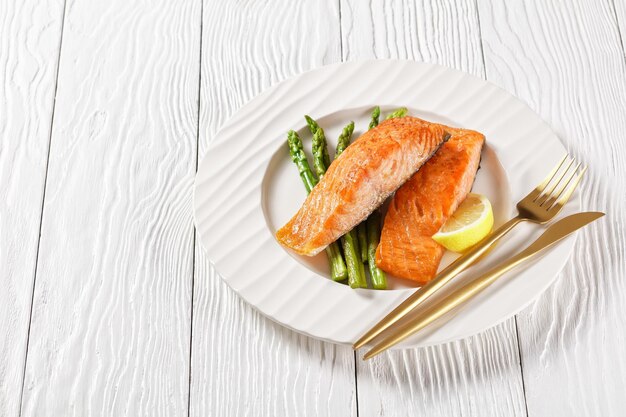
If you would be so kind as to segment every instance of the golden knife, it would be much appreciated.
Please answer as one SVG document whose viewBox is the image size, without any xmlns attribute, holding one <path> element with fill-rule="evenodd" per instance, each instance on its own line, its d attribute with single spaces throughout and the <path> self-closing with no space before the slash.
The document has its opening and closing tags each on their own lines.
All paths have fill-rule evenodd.
<svg viewBox="0 0 626 417">
<path fill-rule="evenodd" d="M 521 252 L 448 295 L 435 305 L 418 312 L 416 316 L 405 318 L 396 325 L 389 328 L 382 333 L 383 339 L 364 355 L 364 359 L 369 359 L 419 331 L 431 323 L 481 292 L 496 281 L 500 276 L 519 265 L 540 254 L 543 250 L 552 246 L 570 234 L 604 215 L 600 212 L 583 212 L 566 217 L 549 226 L 541 236 Z"/>
</svg>

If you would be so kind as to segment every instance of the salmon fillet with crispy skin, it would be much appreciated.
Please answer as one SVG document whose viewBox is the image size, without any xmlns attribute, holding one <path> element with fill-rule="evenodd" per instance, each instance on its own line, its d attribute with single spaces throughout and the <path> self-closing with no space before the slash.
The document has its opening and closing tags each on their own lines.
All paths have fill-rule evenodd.
<svg viewBox="0 0 626 417">
<path fill-rule="evenodd" d="M 448 137 L 445 126 L 428 122 L 414 117 L 403 117 L 385 121 L 361 136 L 334 160 L 321 180 L 313 189 L 299 210 L 288 223 L 276 232 L 276 238 L 283 245 L 302 255 L 313 256 L 357 225 L 379 206 L 435 153 Z"/>
<path fill-rule="evenodd" d="M 436 154 L 397 191 L 391 201 L 385 218 L 380 241 L 376 254 L 376 263 L 378 267 L 396 276 L 413 280 L 424 285 L 435 276 L 445 249 L 431 238 L 454 212 L 470 191 L 479 165 L 484 139 L 482 134 L 470 130 L 446 128 L 452 135 Z"/>
</svg>

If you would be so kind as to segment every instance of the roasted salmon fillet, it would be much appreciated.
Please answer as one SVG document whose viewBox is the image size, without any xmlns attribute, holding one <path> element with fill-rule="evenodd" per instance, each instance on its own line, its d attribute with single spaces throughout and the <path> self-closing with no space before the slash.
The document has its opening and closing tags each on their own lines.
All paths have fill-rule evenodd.
<svg viewBox="0 0 626 417">
<path fill-rule="evenodd" d="M 376 263 L 378 267 L 396 276 L 413 280 L 424 285 L 435 276 L 445 249 L 431 238 L 454 212 L 470 191 L 479 165 L 482 148 L 485 140 L 483 134 L 470 130 L 447 128 L 452 136 L 422 168 L 418 171 L 396 192 L 389 205 L 376 254 Z"/>
<path fill-rule="evenodd" d="M 320 181 L 313 189 L 299 210 L 288 223 L 276 232 L 276 238 L 283 245 L 302 255 L 313 256 L 364 220 L 429 159 L 449 137 L 445 126 L 428 122 L 414 117 L 404 117 L 387 120 L 368 131 L 347 147 L 343 153 L 333 161 Z"/>
</svg>

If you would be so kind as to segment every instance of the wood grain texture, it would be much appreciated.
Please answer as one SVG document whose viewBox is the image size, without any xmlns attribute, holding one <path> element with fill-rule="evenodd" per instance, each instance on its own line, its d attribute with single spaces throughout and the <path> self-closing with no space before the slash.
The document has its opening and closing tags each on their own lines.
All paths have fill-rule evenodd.
<svg viewBox="0 0 626 417">
<path fill-rule="evenodd" d="M 620 36 L 620 42 L 622 50 L 626 58 L 626 50 L 624 46 L 624 42 L 626 35 L 626 3 L 622 0 L 608 0 L 613 9 L 617 23 L 618 27 L 618 31 Z"/>
<path fill-rule="evenodd" d="M 38 1 L 0 2 L 0 287 L 0 416 L 18 416 L 19 409 L 38 243 L 42 203 L 55 90 L 58 56 L 63 14 L 63 0 Z"/>
<path fill-rule="evenodd" d="M 356 415 L 354 357 L 351 349 L 314 340 L 286 329 L 264 317 L 247 305 L 223 283 L 210 264 L 198 241 L 195 266 L 190 416 L 341 416 Z M 203 156 L 218 129 L 245 102 L 276 82 L 310 69 L 340 60 L 339 21 L 337 3 L 329 0 L 324 2 L 311 1 L 291 2 L 286 0 L 275 2 L 222 2 L 206 1 L 204 5 L 199 156 Z"/>
<path fill-rule="evenodd" d="M 540 0 L 521 2 L 490 1 L 478 0 L 488 78 L 523 99 L 551 125 L 570 151 L 590 167 L 582 186 L 583 209 L 605 211 L 607 216 L 579 234 L 574 254 L 555 284 L 518 317 L 521 350 L 529 416 L 622 416 L 626 407 L 626 282 L 626 246 L 625 211 L 626 143 L 621 135 L 626 128 L 626 67 L 614 12 L 611 2 L 588 0 L 544 2 Z"/>
<path fill-rule="evenodd" d="M 187 414 L 188 398 L 193 231 L 190 202 L 196 154 L 200 27 L 200 3 L 196 0 L 143 2 L 76 0 L 67 3 L 41 237 L 23 401 L 23 416 L 179 416 Z"/>
<path fill-rule="evenodd" d="M 388 352 L 368 362 L 357 360 L 359 416 L 392 415 L 419 415 L 438 416 L 461 415 L 484 416 L 525 416 L 524 397 L 516 335 L 515 322 L 511 319 L 482 334 L 460 341 L 440 346 L 410 350 Z M 473 0 L 460 0 L 449 2 L 405 1 L 369 2 L 342 0 L 343 55 L 346 59 L 381 58 L 400 58 L 435 63 L 466 71 L 480 77 L 484 77 L 484 71 L 477 12 Z"/>
<path fill-rule="evenodd" d="M 343 60 L 368 59 L 405 59 L 438 64 L 461 70 L 480 77 L 485 78 L 481 50 L 480 33 L 476 11 L 475 2 L 468 0 L 456 0 L 452 1 L 372 0 L 368 2 L 359 2 L 352 0 L 341 0 Z"/>
</svg>

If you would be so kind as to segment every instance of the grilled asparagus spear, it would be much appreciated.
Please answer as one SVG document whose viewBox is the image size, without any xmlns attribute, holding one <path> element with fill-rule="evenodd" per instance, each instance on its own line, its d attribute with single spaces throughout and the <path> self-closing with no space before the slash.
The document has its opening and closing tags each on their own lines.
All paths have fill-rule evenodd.
<svg viewBox="0 0 626 417">
<path fill-rule="evenodd" d="M 365 274 L 365 270 L 362 262 L 357 232 L 354 228 L 353 230 L 345 234 L 341 239 L 344 251 L 345 258 L 348 271 L 348 279 L 349 285 L 353 288 L 367 288 L 367 282 Z M 354 123 L 350 122 L 343 130 L 339 137 L 335 155 L 335 158 L 339 157 L 341 153 L 345 150 L 350 143 L 351 138 L 354 128 Z"/>
<path fill-rule="evenodd" d="M 317 180 L 311 170 L 306 156 L 303 149 L 302 141 L 296 132 L 292 130 L 288 134 L 288 142 L 291 158 L 298 168 L 300 176 L 305 186 L 308 194 L 316 184 Z M 330 265 L 332 279 L 336 281 L 341 281 L 347 279 L 347 269 L 340 250 L 338 243 L 335 242 L 328 246 L 326 250 Z M 324 175 L 318 173 L 319 176 Z"/>
</svg>

